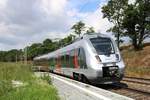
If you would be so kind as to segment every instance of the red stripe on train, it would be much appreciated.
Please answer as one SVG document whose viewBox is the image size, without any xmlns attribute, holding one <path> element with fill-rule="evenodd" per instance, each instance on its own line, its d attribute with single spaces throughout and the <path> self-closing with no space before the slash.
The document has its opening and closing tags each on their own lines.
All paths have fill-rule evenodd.
<svg viewBox="0 0 150 100">
<path fill-rule="evenodd" d="M 74 60 L 73 64 L 74 62 L 74 66 L 75 68 L 79 68 L 78 58 L 77 51 L 77 50 L 75 50 L 74 55 Z"/>
</svg>

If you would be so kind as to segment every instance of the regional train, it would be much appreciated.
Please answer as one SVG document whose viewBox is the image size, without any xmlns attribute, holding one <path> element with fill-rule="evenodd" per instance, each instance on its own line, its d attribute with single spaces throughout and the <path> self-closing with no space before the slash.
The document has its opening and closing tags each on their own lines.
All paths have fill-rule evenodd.
<svg viewBox="0 0 150 100">
<path fill-rule="evenodd" d="M 88 35 L 84 35 L 69 45 L 68 45 L 53 52 L 37 57 L 34 58 L 34 65 L 37 66 L 43 66 L 43 68 L 55 73 L 71 77 L 71 78 L 85 82 L 87 82 L 99 84 L 109 84 L 119 82 L 122 80 L 124 73 L 125 65 L 121 56 L 118 48 L 114 40 L 110 37 L 106 35 L 98 33 L 93 33 L 95 34 Z"/>
</svg>

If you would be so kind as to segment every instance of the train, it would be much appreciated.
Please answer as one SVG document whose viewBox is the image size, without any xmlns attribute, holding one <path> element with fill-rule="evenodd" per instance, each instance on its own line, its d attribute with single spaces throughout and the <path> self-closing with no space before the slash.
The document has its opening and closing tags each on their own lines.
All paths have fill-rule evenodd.
<svg viewBox="0 0 150 100">
<path fill-rule="evenodd" d="M 119 50 L 115 42 L 112 38 L 107 35 L 99 33 L 92 33 L 94 34 L 84 35 L 77 39 L 72 43 L 55 51 L 49 53 L 41 56 L 36 57 L 33 59 L 34 65 L 35 66 L 42 66 L 44 70 L 48 70 L 50 71 L 58 74 L 67 76 L 76 80 L 78 80 L 84 82 L 88 82 L 96 84 L 109 84 L 116 83 L 121 81 L 124 75 L 125 64 L 124 63 Z"/>
</svg>

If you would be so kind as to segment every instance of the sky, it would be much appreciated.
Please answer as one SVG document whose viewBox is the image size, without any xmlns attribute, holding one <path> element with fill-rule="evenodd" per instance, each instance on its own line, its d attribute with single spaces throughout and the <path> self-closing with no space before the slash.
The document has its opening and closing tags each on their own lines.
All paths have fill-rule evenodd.
<svg viewBox="0 0 150 100">
<path fill-rule="evenodd" d="M 82 21 L 88 26 L 93 26 L 96 31 L 96 32 L 100 32 L 106 34 L 106 30 L 110 28 L 113 24 L 109 23 L 107 19 L 103 19 L 103 15 L 101 11 L 101 7 L 107 3 L 107 0 L 0 0 L 0 50 L 20 49 L 26 47 L 24 46 L 30 45 L 33 43 L 39 43 L 46 39 L 47 38 L 54 39 L 58 38 L 62 38 L 66 36 L 71 33 L 71 32 L 70 28 L 77 22 L 81 20 Z"/>
</svg>

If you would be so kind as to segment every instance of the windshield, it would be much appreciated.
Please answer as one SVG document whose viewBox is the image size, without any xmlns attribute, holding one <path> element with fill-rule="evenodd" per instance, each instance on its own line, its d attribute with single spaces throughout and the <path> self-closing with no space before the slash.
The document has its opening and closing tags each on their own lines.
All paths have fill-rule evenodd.
<svg viewBox="0 0 150 100">
<path fill-rule="evenodd" d="M 111 40 L 110 39 L 110 38 L 97 37 L 95 38 L 91 38 L 90 40 L 92 43 L 98 54 L 100 55 L 107 54 L 105 55 L 115 53 L 114 50 L 114 48 Z"/>
</svg>

